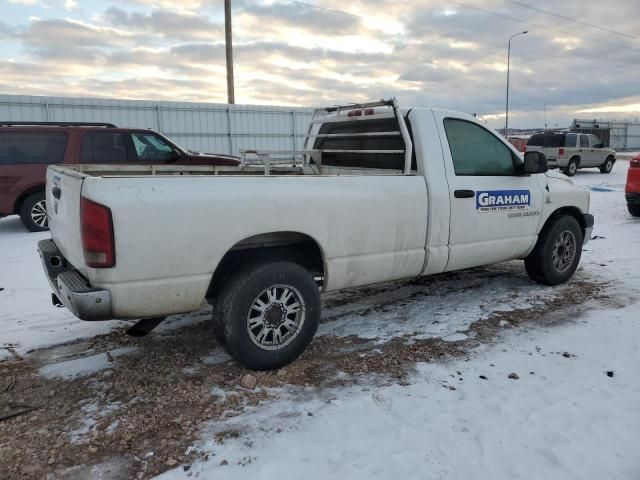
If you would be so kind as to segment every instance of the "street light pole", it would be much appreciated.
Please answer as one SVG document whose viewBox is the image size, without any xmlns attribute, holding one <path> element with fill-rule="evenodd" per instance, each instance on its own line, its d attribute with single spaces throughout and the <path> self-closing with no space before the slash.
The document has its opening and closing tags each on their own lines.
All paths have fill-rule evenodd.
<svg viewBox="0 0 640 480">
<path fill-rule="evenodd" d="M 509 87 L 510 65 L 510 48 L 511 40 L 515 37 L 521 35 L 527 34 L 529 31 L 524 31 L 515 34 L 509 37 L 508 44 L 508 57 L 507 74 L 506 97 L 506 104 L 505 127 L 505 138 L 509 139 L 508 138 L 508 124 L 509 102 Z"/>
<path fill-rule="evenodd" d="M 235 104 L 234 86 L 233 62 L 232 41 L 231 0 L 225 0 L 224 4 L 225 14 L 225 33 L 226 55 L 227 84 L 228 104 Z"/>
</svg>

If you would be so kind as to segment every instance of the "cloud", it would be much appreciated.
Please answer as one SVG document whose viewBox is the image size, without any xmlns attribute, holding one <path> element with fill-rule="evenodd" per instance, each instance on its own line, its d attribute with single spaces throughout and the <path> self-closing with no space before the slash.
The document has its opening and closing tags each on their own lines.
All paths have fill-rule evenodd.
<svg viewBox="0 0 640 480">
<path fill-rule="evenodd" d="M 233 1 L 234 50 L 237 100 L 241 102 L 301 105 L 359 101 L 394 95 L 407 104 L 443 107 L 481 114 L 498 126 L 504 109 L 506 74 L 506 39 L 515 32 L 527 27 L 531 33 L 512 41 L 510 117 L 514 126 L 541 125 L 544 104 L 551 119 L 565 123 L 583 110 L 607 108 L 623 114 L 635 104 L 640 72 L 634 66 L 640 63 L 640 44 L 497 0 L 421 1 L 357 0 L 347 3 L 336 0 L 304 3 L 272 0 L 246 1 Z M 225 56 L 222 4 L 191 0 L 178 3 L 161 0 L 112 1 L 103 10 L 65 11 L 51 11 L 47 18 L 25 18 L 21 24 L 0 24 L 0 38 L 13 48 L 14 62 L 0 61 L 0 88 L 7 93 L 63 94 L 135 98 L 225 102 Z M 596 1 L 580 2 L 580 20 L 616 26 L 616 30 L 634 32 L 640 5 L 624 1 L 604 14 Z M 559 5 L 542 0 L 540 6 L 575 17 L 575 2 Z M 462 6 L 460 2 L 540 25 L 536 27 Z M 607 113 L 611 110 L 593 110 L 588 113 Z M 330 9 L 348 11 L 345 15 Z"/>
</svg>

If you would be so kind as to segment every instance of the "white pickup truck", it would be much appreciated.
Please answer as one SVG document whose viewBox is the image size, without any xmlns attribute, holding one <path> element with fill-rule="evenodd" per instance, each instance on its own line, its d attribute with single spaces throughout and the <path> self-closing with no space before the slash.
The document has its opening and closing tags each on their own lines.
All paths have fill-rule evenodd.
<svg viewBox="0 0 640 480">
<path fill-rule="evenodd" d="M 510 144 L 469 114 L 426 108 L 400 108 L 393 100 L 317 110 L 309 127 L 305 150 L 293 152 L 242 151 L 243 163 L 238 167 L 84 165 L 48 167 L 47 198 L 52 239 L 39 242 L 39 251 L 57 303 L 66 305 L 81 320 L 145 319 L 198 310 L 206 300 L 213 305 L 213 334 L 225 343 L 232 356 L 250 369 L 274 369 L 294 360 L 310 342 L 319 324 L 322 292 L 461 269 L 522 258 L 528 275 L 537 282 L 553 285 L 568 281 L 578 266 L 583 244 L 589 239 L 594 219 L 589 213 L 589 193 L 561 176 L 548 175 L 545 156 L 533 151 L 522 157 Z M 287 165 L 276 162 L 275 155 L 294 155 Z"/>
</svg>

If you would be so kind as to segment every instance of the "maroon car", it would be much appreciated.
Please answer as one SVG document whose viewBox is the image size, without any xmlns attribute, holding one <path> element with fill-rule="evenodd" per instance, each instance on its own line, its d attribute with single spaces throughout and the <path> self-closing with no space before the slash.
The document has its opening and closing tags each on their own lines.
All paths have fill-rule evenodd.
<svg viewBox="0 0 640 480">
<path fill-rule="evenodd" d="M 19 213 L 23 224 L 31 231 L 45 231 L 48 225 L 44 191 L 47 165 L 88 163 L 93 164 L 145 164 L 206 165 L 238 166 L 240 162 L 237 157 L 214 154 L 204 154 L 185 150 L 158 133 L 147 129 L 118 128 L 109 123 L 89 123 L 67 122 L 62 123 L 36 122 L 0 122 L 0 217 Z"/>
</svg>

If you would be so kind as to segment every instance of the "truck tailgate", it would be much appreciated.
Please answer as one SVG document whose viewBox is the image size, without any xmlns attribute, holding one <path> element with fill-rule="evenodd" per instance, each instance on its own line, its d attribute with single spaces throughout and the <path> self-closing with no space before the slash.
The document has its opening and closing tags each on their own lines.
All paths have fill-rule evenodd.
<svg viewBox="0 0 640 480">
<path fill-rule="evenodd" d="M 80 225 L 80 206 L 82 185 L 85 177 L 83 174 L 67 168 L 58 166 L 50 166 L 47 171 L 47 180 L 46 195 L 47 209 L 49 216 L 49 226 L 53 240 L 60 251 L 69 262 L 86 277 L 86 269 L 83 252 Z"/>
</svg>

